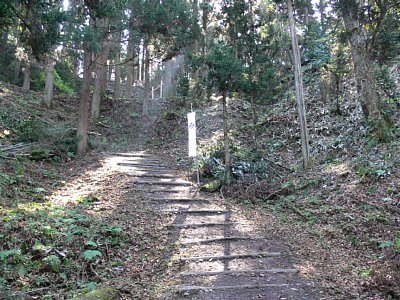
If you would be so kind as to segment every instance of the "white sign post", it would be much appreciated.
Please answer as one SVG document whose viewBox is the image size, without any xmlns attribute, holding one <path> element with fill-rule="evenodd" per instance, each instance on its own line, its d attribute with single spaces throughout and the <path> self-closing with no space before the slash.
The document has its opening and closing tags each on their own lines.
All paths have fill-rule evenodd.
<svg viewBox="0 0 400 300">
<path fill-rule="evenodd" d="M 197 184 L 199 184 L 200 183 L 199 178 L 199 172 L 197 155 L 196 146 L 196 127 L 195 112 L 192 112 L 187 114 L 188 122 L 188 153 L 189 157 L 195 157 L 196 167 L 197 180 Z"/>
</svg>

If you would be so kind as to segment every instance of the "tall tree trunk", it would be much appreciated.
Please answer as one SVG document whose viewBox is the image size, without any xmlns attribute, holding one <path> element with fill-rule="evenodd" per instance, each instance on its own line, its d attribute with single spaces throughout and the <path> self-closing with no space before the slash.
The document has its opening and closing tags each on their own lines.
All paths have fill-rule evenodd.
<svg viewBox="0 0 400 300">
<path fill-rule="evenodd" d="M 141 47 L 137 46 L 135 51 L 136 55 L 135 60 L 134 59 L 135 63 L 134 71 L 135 77 L 134 81 L 139 81 L 141 80 L 140 75 L 140 48 Z"/>
<path fill-rule="evenodd" d="M 319 0 L 319 7 L 320 21 L 322 32 L 323 33 L 327 32 L 326 31 L 326 16 L 325 12 L 326 6 L 326 0 Z"/>
<path fill-rule="evenodd" d="M 118 35 L 117 47 L 119 47 L 117 49 L 115 61 L 115 68 L 114 89 L 114 93 L 113 97 L 115 101 L 119 100 L 120 96 L 121 84 L 121 75 L 120 56 L 121 51 L 120 42 L 120 35 Z"/>
<path fill-rule="evenodd" d="M 128 100 L 132 98 L 133 90 L 133 62 L 134 54 L 133 56 L 134 41 L 134 37 L 132 32 L 130 32 L 127 50 L 127 57 L 128 61 L 127 66 L 127 76 L 125 86 L 126 97 Z"/>
<path fill-rule="evenodd" d="M 88 142 L 88 133 L 87 135 L 89 116 L 90 87 L 92 79 L 91 69 L 92 59 L 92 54 L 87 47 L 84 51 L 84 56 L 83 75 L 81 95 L 80 99 L 79 116 L 78 124 L 77 129 L 77 138 L 78 142 L 77 149 L 77 154 L 82 155 L 87 152 Z"/>
<path fill-rule="evenodd" d="M 202 53 L 203 55 L 207 53 L 207 45 L 208 25 L 209 19 L 210 9 L 209 11 L 210 0 L 206 0 L 202 3 L 204 4 L 208 4 L 203 6 L 202 17 L 202 30 L 201 47 Z"/>
<path fill-rule="evenodd" d="M 320 82 L 319 86 L 321 99 L 323 103 L 330 103 L 331 94 L 332 86 L 330 75 L 330 73 L 327 66 L 324 66 L 320 68 Z"/>
<path fill-rule="evenodd" d="M 150 66 L 150 55 L 148 47 L 148 38 L 146 37 L 144 41 L 143 53 L 144 51 L 145 55 L 145 58 L 144 56 L 145 62 L 144 67 L 145 69 L 144 96 L 143 100 L 142 115 L 146 117 L 148 116 L 148 104 L 149 100 L 150 84 L 150 76 L 149 72 Z"/>
<path fill-rule="evenodd" d="M 8 38 L 8 34 L 9 36 L 8 32 L 6 32 L 2 33 L 2 34 L 0 46 L 0 53 L 5 53 L 7 46 Z"/>
<path fill-rule="evenodd" d="M 386 141 L 390 139 L 390 130 L 392 123 L 389 117 L 383 113 L 381 98 L 377 91 L 373 74 L 371 68 L 373 64 L 369 50 L 368 39 L 368 35 L 364 27 L 359 20 L 364 3 L 364 1 L 358 0 L 352 0 L 346 3 L 346 4 L 353 8 L 344 9 L 342 13 L 345 26 L 348 36 L 353 64 L 358 96 L 364 115 L 372 130 L 379 140 Z"/>
<path fill-rule="evenodd" d="M 168 60 L 163 63 L 163 97 L 166 98 L 171 95 L 170 94 L 172 83 L 172 60 Z"/>
<path fill-rule="evenodd" d="M 193 16 L 193 23 L 192 25 L 194 33 L 192 40 L 192 51 L 193 55 L 196 55 L 198 51 L 198 47 L 199 41 L 198 42 L 199 37 L 198 32 L 199 34 L 198 16 L 199 12 L 198 11 L 198 7 L 199 5 L 198 0 L 193 0 L 192 6 Z M 191 79 L 196 80 L 197 80 L 198 76 L 198 72 L 197 68 L 192 70 L 191 75 Z"/>
<path fill-rule="evenodd" d="M 72 23 L 70 22 L 69 24 L 71 33 L 73 29 L 77 27 L 77 25 L 72 24 L 74 23 L 78 23 L 78 18 L 83 12 L 82 10 L 83 6 L 80 2 L 80 0 L 70 0 L 71 14 L 73 22 Z M 73 68 L 73 73 L 76 78 L 80 77 L 79 76 L 79 55 L 77 50 L 76 50 L 79 46 L 78 44 L 73 41 L 71 41 L 72 45 L 72 51 L 71 49 L 72 54 L 71 57 Z"/>
<path fill-rule="evenodd" d="M 106 79 L 107 73 L 107 60 L 109 52 L 109 47 L 108 34 L 107 32 L 102 44 L 102 52 L 97 55 L 96 78 L 95 76 L 94 88 L 91 106 L 91 117 L 98 118 L 100 113 L 100 106 L 101 100 L 104 96 L 105 92 L 105 87 L 104 87 Z M 108 21 L 103 21 L 99 23 L 106 28 L 108 27 Z"/>
<path fill-rule="evenodd" d="M 16 58 L 14 62 L 14 77 L 13 82 L 15 85 L 18 81 L 21 69 L 21 60 L 17 58 Z"/>
<path fill-rule="evenodd" d="M 114 71 L 114 66 L 112 65 L 116 63 L 112 61 L 114 60 L 109 59 L 111 60 L 109 60 L 108 68 L 108 72 L 106 78 L 107 78 L 107 82 L 108 84 L 111 80 L 113 71 Z"/>
<path fill-rule="evenodd" d="M 101 67 L 100 88 L 100 100 L 105 98 L 106 91 L 107 87 L 107 78 L 108 62 L 110 46 L 110 42 L 108 37 L 107 37 L 103 44 L 104 46 L 104 53 L 102 53 Z"/>
<path fill-rule="evenodd" d="M 144 82 L 145 78 L 145 57 L 146 53 L 144 52 L 146 52 L 145 45 L 145 38 L 143 38 L 143 42 L 142 55 L 140 77 L 141 77 L 141 81 Z"/>
<path fill-rule="evenodd" d="M 101 81 L 100 76 L 101 78 L 100 72 L 101 74 L 101 66 L 99 65 L 101 54 L 94 54 L 95 70 L 94 87 L 91 104 L 91 108 L 90 113 L 91 117 L 97 118 L 99 117 L 100 105 L 101 84 L 100 81 Z"/>
<path fill-rule="evenodd" d="M 135 62 L 137 70 L 136 75 L 136 81 L 142 81 L 141 74 L 141 66 L 140 61 L 141 53 L 140 42 L 136 49 L 137 56 L 135 60 Z"/>
<path fill-rule="evenodd" d="M 28 91 L 29 89 L 30 91 L 31 73 L 31 62 L 27 61 L 26 64 L 24 74 L 23 89 Z"/>
<path fill-rule="evenodd" d="M 21 68 L 21 61 L 22 63 L 21 57 L 19 57 L 20 42 L 20 35 L 19 28 L 20 28 L 19 23 L 20 23 L 19 19 L 15 19 L 14 22 L 13 34 L 11 35 L 15 36 L 16 40 L 15 48 L 16 46 L 16 48 L 14 64 L 14 70 L 13 83 L 16 85 L 19 79 Z"/>
<path fill-rule="evenodd" d="M 55 61 L 51 57 L 46 67 L 46 73 L 45 90 L 43 100 L 43 104 L 50 109 L 53 96 L 54 84 L 54 77 Z"/>
<path fill-rule="evenodd" d="M 79 75 L 79 61 L 77 53 L 75 56 L 74 54 L 72 58 L 73 60 L 73 73 L 75 77 L 78 77 Z"/>
<path fill-rule="evenodd" d="M 227 183 L 231 183 L 230 182 L 232 178 L 232 164 L 229 146 L 229 131 L 228 122 L 227 101 L 227 91 L 223 91 L 222 101 L 223 109 L 223 123 L 224 143 L 225 165 L 225 175 Z"/>
<path fill-rule="evenodd" d="M 301 145 L 303 160 L 303 167 L 307 169 L 310 165 L 310 152 L 308 132 L 306 117 L 306 112 L 304 100 L 304 95 L 302 77 L 300 55 L 298 43 L 292 4 L 292 0 L 287 0 L 288 11 L 291 37 L 293 53 L 295 85 L 296 89 L 296 95 L 298 111 L 300 128 L 301 141 Z"/>
</svg>

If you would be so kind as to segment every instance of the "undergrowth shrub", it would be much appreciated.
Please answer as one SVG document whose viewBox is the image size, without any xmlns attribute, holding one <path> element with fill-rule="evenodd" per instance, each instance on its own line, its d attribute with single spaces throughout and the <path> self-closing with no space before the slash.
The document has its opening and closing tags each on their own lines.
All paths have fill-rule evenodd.
<svg viewBox="0 0 400 300">
<path fill-rule="evenodd" d="M 13 210 L 0 210 L 0 217 L 3 225 L 0 229 L 0 288 L 3 297 L 11 294 L 10 283 L 18 286 L 23 285 L 28 289 L 59 285 L 65 287 L 76 288 L 78 284 L 75 278 L 80 277 L 80 283 L 87 283 L 98 280 L 96 270 L 112 264 L 112 260 L 118 259 L 117 248 L 123 246 L 125 239 L 125 234 L 120 227 L 103 222 L 84 212 L 85 208 L 91 204 L 84 201 L 76 207 L 69 208 L 32 202 L 21 206 Z"/>
<path fill-rule="evenodd" d="M 48 126 L 36 117 L 32 116 L 18 121 L 13 128 L 13 130 L 17 136 L 17 141 L 22 142 L 37 142 L 43 139 L 48 137 L 48 133 L 46 129 Z"/>
</svg>

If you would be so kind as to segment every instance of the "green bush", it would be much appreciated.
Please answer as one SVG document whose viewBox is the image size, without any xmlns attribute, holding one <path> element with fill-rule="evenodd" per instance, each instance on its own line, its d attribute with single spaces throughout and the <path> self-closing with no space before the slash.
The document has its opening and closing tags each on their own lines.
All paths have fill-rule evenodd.
<svg viewBox="0 0 400 300">
<path fill-rule="evenodd" d="M 54 90 L 60 93 L 69 95 L 73 95 L 75 91 L 74 86 L 68 83 L 63 81 L 56 70 L 55 69 L 54 76 Z M 31 82 L 31 89 L 37 91 L 43 91 L 45 87 L 45 85 L 46 75 L 44 70 L 39 70 L 39 71 L 32 72 L 35 73 Z"/>
</svg>

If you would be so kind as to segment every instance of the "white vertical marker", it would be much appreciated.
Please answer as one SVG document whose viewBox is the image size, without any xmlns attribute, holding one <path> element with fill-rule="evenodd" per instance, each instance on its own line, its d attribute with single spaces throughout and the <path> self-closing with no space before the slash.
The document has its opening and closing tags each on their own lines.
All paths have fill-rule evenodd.
<svg viewBox="0 0 400 300">
<path fill-rule="evenodd" d="M 196 146 L 196 127 L 195 112 L 192 112 L 187 114 L 188 122 L 188 153 L 189 157 L 195 157 L 196 168 L 197 182 L 198 186 L 200 184 L 199 175 L 199 171 L 197 155 Z"/>
<path fill-rule="evenodd" d="M 196 127 L 195 112 L 192 112 L 187 114 L 188 122 L 188 141 L 189 157 L 195 157 L 197 156 L 196 145 Z"/>
</svg>

